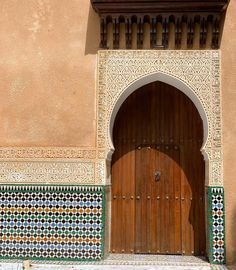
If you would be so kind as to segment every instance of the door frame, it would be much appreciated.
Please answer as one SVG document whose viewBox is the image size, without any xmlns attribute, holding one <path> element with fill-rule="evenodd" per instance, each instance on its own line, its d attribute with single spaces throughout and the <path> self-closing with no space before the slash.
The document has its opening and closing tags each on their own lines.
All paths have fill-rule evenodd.
<svg viewBox="0 0 236 270">
<path fill-rule="evenodd" d="M 98 161 L 97 169 L 104 185 L 110 186 L 111 172 L 111 159 L 114 148 L 112 140 L 112 131 L 115 118 L 120 107 L 125 100 L 130 94 L 144 85 L 158 80 L 171 85 L 183 92 L 192 100 L 198 110 L 203 122 L 204 134 L 204 142 L 201 151 L 204 157 L 206 170 L 205 176 L 206 196 L 206 209 L 205 213 L 206 217 L 207 235 L 207 254 L 211 263 L 220 264 L 225 264 L 225 246 L 224 205 L 223 172 L 222 143 L 221 112 L 220 60 L 220 52 L 216 50 L 207 51 L 188 51 L 126 50 L 103 50 L 98 52 L 97 87 L 97 141 Z M 110 215 L 109 211 L 111 202 L 109 198 L 107 201 L 106 233 L 106 252 L 109 248 L 109 229 Z M 214 223 L 222 225 L 222 230 L 219 234 Z M 220 203 L 216 203 L 216 197 Z M 218 216 L 219 211 L 222 215 Z"/>
</svg>

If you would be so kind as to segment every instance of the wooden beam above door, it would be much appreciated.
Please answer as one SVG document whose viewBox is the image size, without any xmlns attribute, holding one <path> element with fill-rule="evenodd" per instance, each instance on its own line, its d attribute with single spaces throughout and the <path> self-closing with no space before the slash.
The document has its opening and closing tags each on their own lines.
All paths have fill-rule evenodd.
<svg viewBox="0 0 236 270">
<path fill-rule="evenodd" d="M 180 49 L 192 49 L 196 50 L 201 49 L 218 49 L 220 46 L 220 41 L 222 34 L 224 22 L 224 15 L 230 0 L 196 0 L 192 1 L 186 0 L 146 0 L 91 0 L 92 6 L 99 15 L 101 20 L 100 35 L 100 48 L 107 49 Z"/>
<path fill-rule="evenodd" d="M 117 0 L 90 0 L 95 10 L 100 14 L 128 13 L 136 14 L 139 13 L 143 14 L 144 13 L 156 13 L 183 12 L 221 12 L 225 10 L 228 4 L 229 0 L 180 0 L 182 1 L 176 0 Z"/>
</svg>

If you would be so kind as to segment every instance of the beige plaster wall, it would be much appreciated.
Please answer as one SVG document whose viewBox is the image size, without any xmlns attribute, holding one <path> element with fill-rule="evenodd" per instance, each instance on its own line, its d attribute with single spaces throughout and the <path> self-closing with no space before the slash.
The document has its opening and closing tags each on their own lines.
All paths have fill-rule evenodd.
<svg viewBox="0 0 236 270">
<path fill-rule="evenodd" d="M 1 126 L 0 131 L 0 146 L 95 146 L 95 79 L 96 53 L 99 42 L 99 19 L 90 6 L 90 0 L 1 0 L 0 9 L 0 119 Z"/>
<path fill-rule="evenodd" d="M 0 11 L 0 119 L 1 126 L 0 131 L 0 146 L 95 146 L 95 120 L 96 114 L 95 109 L 95 84 L 96 54 L 99 41 L 99 21 L 97 16 L 93 11 L 88 0 L 1 0 Z M 227 259 L 229 264 L 236 263 L 236 142 L 236 15 L 236 0 L 231 0 L 227 13 L 221 47 L 222 51 L 222 91 L 224 151 L 224 170 L 226 213 Z"/>
<path fill-rule="evenodd" d="M 231 0 L 231 2 L 228 9 L 224 27 L 224 31 L 221 44 L 222 54 L 222 95 L 223 117 L 223 135 L 224 167 L 225 202 L 226 204 L 226 236 L 227 258 L 228 264 L 236 264 L 236 18 L 236 0 Z"/>
</svg>

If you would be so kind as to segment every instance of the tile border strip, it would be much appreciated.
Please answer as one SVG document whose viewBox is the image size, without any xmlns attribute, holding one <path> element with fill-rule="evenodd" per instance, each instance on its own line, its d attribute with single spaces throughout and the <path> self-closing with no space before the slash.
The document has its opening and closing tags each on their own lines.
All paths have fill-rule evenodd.
<svg viewBox="0 0 236 270">
<path fill-rule="evenodd" d="M 211 264 L 226 264 L 225 234 L 225 217 L 224 194 L 224 187 L 208 187 L 208 226 L 209 248 L 209 260 Z"/>
</svg>

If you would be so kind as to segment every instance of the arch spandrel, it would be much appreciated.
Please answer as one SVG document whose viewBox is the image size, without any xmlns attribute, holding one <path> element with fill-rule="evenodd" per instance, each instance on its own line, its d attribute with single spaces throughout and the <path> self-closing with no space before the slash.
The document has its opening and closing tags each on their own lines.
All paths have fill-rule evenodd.
<svg viewBox="0 0 236 270">
<path fill-rule="evenodd" d="M 219 186 L 223 185 L 222 169 L 221 128 L 220 90 L 219 69 L 220 56 L 219 51 L 126 51 L 109 51 L 99 51 L 98 71 L 99 75 L 98 82 L 98 98 L 97 109 L 98 113 L 97 134 L 97 148 L 106 150 L 106 158 L 110 159 L 114 149 L 111 135 L 115 116 L 124 100 L 134 91 L 140 87 L 150 82 L 159 80 L 171 85 L 184 92 L 193 102 L 197 108 L 203 121 L 204 127 L 204 142 L 202 150 L 206 163 L 208 174 L 206 178 L 206 185 Z"/>
</svg>

